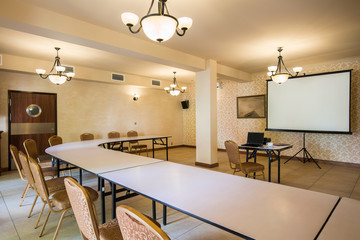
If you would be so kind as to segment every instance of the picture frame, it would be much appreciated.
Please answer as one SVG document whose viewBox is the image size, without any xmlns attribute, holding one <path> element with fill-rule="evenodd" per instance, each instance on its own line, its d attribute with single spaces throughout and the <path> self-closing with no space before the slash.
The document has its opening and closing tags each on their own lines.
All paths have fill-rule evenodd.
<svg viewBox="0 0 360 240">
<path fill-rule="evenodd" d="M 245 96 L 237 97 L 237 118 L 265 118 L 265 95 L 254 95 L 250 96 Z"/>
</svg>

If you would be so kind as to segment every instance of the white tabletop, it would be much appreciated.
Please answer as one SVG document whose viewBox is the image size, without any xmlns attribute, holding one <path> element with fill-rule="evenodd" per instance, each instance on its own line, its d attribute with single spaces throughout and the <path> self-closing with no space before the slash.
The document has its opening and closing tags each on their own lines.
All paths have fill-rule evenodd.
<svg viewBox="0 0 360 240">
<path fill-rule="evenodd" d="M 164 161 L 158 163 L 100 174 L 104 178 L 169 206 L 183 212 L 231 231 L 256 239 L 314 239 L 338 200 L 337 196 L 330 195 L 247 178 L 189 166 Z"/>
<path fill-rule="evenodd" d="M 330 218 L 328 222 L 325 226 L 318 238 L 319 240 L 323 239 L 324 240 L 340 240 L 338 239 L 356 240 L 360 239 L 360 228 L 359 224 L 360 208 L 360 201 L 352 199 L 346 198 L 342 198 Z"/>
<path fill-rule="evenodd" d="M 46 153 L 54 157 L 72 164 L 85 170 L 96 174 L 133 167 L 159 162 L 163 161 L 158 159 L 149 158 L 137 155 L 125 153 L 118 151 L 110 150 L 97 146 L 104 143 L 117 141 L 130 138 L 121 138 L 117 139 L 105 139 L 84 141 L 78 142 L 66 143 L 54 146 L 46 149 Z M 146 139 L 151 139 L 156 136 L 146 136 Z M 143 138 L 137 137 L 136 139 L 145 139 Z"/>
</svg>

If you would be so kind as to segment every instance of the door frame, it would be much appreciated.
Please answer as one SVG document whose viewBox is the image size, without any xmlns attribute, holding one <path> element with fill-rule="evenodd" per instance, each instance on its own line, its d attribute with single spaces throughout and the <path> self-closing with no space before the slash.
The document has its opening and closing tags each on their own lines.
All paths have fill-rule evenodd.
<svg viewBox="0 0 360 240">
<path fill-rule="evenodd" d="M 39 94 L 54 95 L 55 97 L 55 135 L 57 135 L 57 93 L 41 92 L 26 91 L 14 90 L 8 90 L 8 115 L 7 113 L 8 121 L 8 147 L 7 145 L 8 153 L 8 171 L 11 171 L 11 155 L 9 147 L 11 138 L 11 103 L 10 99 L 11 93 L 22 93 Z"/>
</svg>

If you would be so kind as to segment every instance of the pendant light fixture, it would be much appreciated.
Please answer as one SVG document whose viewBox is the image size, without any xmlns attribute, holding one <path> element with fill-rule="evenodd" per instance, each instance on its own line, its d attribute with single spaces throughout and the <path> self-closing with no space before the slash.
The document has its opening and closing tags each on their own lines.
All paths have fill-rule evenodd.
<svg viewBox="0 0 360 240">
<path fill-rule="evenodd" d="M 177 83 L 176 77 L 175 76 L 176 72 L 172 72 L 174 73 L 173 83 L 169 86 L 171 87 L 165 87 L 164 90 L 168 93 L 169 93 L 173 96 L 177 96 L 181 93 L 179 92 L 184 93 L 186 91 L 186 87 L 182 87 L 180 88 Z"/>
<path fill-rule="evenodd" d="M 150 7 L 146 15 L 140 19 L 140 24 L 139 29 L 135 31 L 131 28 L 136 25 L 139 19 L 139 18 L 136 14 L 128 12 L 123 13 L 121 16 L 123 22 L 129 29 L 131 33 L 135 34 L 139 32 L 143 28 L 146 36 L 153 41 L 162 42 L 166 41 L 172 37 L 175 32 L 180 36 L 184 36 L 185 32 L 192 26 L 192 19 L 187 17 L 177 18 L 169 14 L 166 4 L 166 0 L 158 0 L 158 11 L 154 13 L 150 13 L 154 4 L 154 0 L 152 0 Z"/>
<path fill-rule="evenodd" d="M 62 84 L 67 81 L 70 81 L 75 75 L 75 73 L 73 72 L 69 72 L 65 73 L 65 69 L 67 69 L 63 66 L 61 66 L 60 59 L 59 55 L 58 57 L 58 52 L 60 49 L 59 47 L 55 47 L 56 52 L 57 50 L 57 55 L 56 55 L 54 64 L 53 64 L 52 68 L 49 73 L 50 74 L 45 74 L 46 72 L 46 70 L 42 69 L 36 69 L 36 73 L 40 75 L 40 77 L 44 79 L 49 78 L 49 80 L 53 83 L 58 85 Z M 52 73 L 54 69 L 56 70 L 54 71 L 56 72 Z"/>
<path fill-rule="evenodd" d="M 269 66 L 268 69 L 269 72 L 267 73 L 271 78 L 273 81 L 279 84 L 283 83 L 287 81 L 289 77 L 293 77 L 298 76 L 298 74 L 302 71 L 302 67 L 294 67 L 293 70 L 295 73 L 295 75 L 291 74 L 287 68 L 286 67 L 283 61 L 283 56 L 282 58 L 281 53 L 283 49 L 282 47 L 279 47 L 278 50 L 279 53 L 277 66 Z"/>
</svg>

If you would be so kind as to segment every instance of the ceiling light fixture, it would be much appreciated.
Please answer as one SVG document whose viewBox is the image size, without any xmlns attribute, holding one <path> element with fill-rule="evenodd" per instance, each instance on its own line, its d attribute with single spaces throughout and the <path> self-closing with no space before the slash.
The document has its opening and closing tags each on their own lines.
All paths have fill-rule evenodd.
<svg viewBox="0 0 360 240">
<path fill-rule="evenodd" d="M 49 80 L 53 83 L 58 85 L 62 84 L 66 81 L 70 81 L 75 75 L 75 73 L 73 72 L 69 72 L 65 73 L 66 68 L 63 66 L 61 66 L 60 59 L 59 55 L 58 57 L 58 52 L 60 49 L 59 47 L 55 47 L 56 52 L 57 50 L 57 55 L 56 55 L 54 64 L 53 64 L 52 68 L 49 73 L 50 74 L 45 74 L 46 72 L 46 70 L 42 69 L 36 69 L 36 73 L 40 75 L 40 77 L 44 79 L 49 78 Z M 55 68 L 56 73 L 52 73 Z"/>
<path fill-rule="evenodd" d="M 279 53 L 277 66 L 269 66 L 268 69 L 269 72 L 267 74 L 273 81 L 279 84 L 283 83 L 287 81 L 289 77 L 293 77 L 298 76 L 298 74 L 302 71 L 302 67 L 294 67 L 293 70 L 296 74 L 295 75 L 291 74 L 284 64 L 283 59 L 281 55 L 281 53 L 283 49 L 282 47 L 279 47 L 278 50 Z M 284 71 L 282 71 L 282 67 Z"/>
<path fill-rule="evenodd" d="M 154 3 L 154 0 L 152 0 L 150 7 L 146 15 L 140 19 L 140 26 L 138 30 L 134 31 L 133 32 L 132 27 L 138 23 L 139 18 L 136 14 L 128 12 L 123 13 L 121 16 L 123 22 L 129 29 L 131 33 L 135 34 L 139 32 L 143 28 L 146 35 L 150 40 L 161 42 L 166 41 L 172 37 L 175 32 L 180 36 L 184 36 L 186 31 L 192 26 L 192 19 L 187 17 L 176 18 L 170 14 L 166 5 L 166 0 L 158 0 L 158 11 L 154 13 L 150 13 Z M 183 32 L 179 32 L 180 29 Z"/>
<path fill-rule="evenodd" d="M 170 87 L 165 87 L 164 90 L 168 93 L 169 93 L 173 96 L 177 96 L 181 93 L 179 92 L 184 93 L 186 91 L 186 87 L 182 87 L 180 88 L 177 83 L 176 77 L 175 76 L 176 72 L 172 72 L 174 73 L 173 84 L 170 85 Z"/>
</svg>

